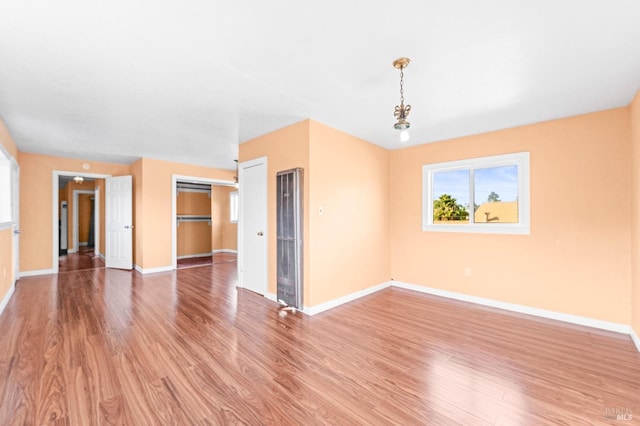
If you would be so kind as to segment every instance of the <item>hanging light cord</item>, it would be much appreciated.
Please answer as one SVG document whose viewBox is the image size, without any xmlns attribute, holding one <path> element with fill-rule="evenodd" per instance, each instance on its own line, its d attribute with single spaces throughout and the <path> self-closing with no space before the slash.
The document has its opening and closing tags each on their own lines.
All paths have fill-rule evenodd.
<svg viewBox="0 0 640 426">
<path fill-rule="evenodd" d="M 403 83 L 403 79 L 404 75 L 403 72 L 403 68 L 400 68 L 400 95 L 401 106 L 404 106 Z"/>
</svg>

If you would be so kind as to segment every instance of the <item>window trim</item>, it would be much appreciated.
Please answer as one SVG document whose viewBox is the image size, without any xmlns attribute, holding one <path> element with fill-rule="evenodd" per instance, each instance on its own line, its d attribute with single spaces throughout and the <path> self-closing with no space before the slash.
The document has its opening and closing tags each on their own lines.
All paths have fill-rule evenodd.
<svg viewBox="0 0 640 426">
<path fill-rule="evenodd" d="M 13 171 L 11 157 L 2 149 L 0 149 L 0 198 L 0 230 L 10 229 L 14 225 L 13 208 L 14 197 L 13 190 Z"/>
<path fill-rule="evenodd" d="M 530 235 L 530 152 L 519 152 L 507 154 L 428 164 L 422 165 L 422 232 L 451 232 L 474 233 L 505 234 Z M 474 205 L 474 170 L 478 169 L 512 165 L 518 165 L 518 223 L 473 223 L 474 211 L 469 212 L 470 223 L 461 225 L 449 224 L 433 224 L 433 175 L 438 172 L 470 169 L 470 192 L 469 205 Z"/>
</svg>

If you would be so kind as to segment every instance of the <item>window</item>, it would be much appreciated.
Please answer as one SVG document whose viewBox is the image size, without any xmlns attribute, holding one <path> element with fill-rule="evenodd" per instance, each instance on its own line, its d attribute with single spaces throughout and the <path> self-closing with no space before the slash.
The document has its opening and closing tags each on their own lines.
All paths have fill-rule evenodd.
<svg viewBox="0 0 640 426">
<path fill-rule="evenodd" d="M 529 211 L 529 152 L 518 153 L 424 165 L 423 170 L 423 231 L 524 234 L 530 234 Z"/>
<path fill-rule="evenodd" d="M 12 187 L 11 164 L 9 159 L 4 154 L 2 150 L 0 150 L 0 229 L 8 228 L 11 224 L 12 218 L 12 209 L 13 205 L 12 200 Z"/>
<path fill-rule="evenodd" d="M 238 191 L 234 191 L 229 193 L 230 195 L 230 222 L 233 223 L 237 223 L 238 221 Z"/>
</svg>

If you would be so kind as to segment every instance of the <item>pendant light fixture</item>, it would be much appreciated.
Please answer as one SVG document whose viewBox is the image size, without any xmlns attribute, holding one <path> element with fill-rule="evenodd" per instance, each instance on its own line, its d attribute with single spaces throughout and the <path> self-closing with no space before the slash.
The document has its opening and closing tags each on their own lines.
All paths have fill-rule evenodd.
<svg viewBox="0 0 640 426">
<path fill-rule="evenodd" d="M 395 130 L 400 130 L 400 139 L 403 143 L 409 140 L 409 134 L 408 130 L 411 124 L 406 120 L 411 110 L 411 105 L 404 105 L 404 88 L 403 90 L 404 69 L 410 64 L 410 59 L 405 57 L 401 57 L 392 62 L 395 68 L 400 70 L 400 104 L 395 107 L 394 115 L 397 121 L 394 125 Z"/>
<path fill-rule="evenodd" d="M 235 175 L 233 178 L 235 186 L 237 189 L 239 186 L 239 161 L 238 159 L 234 159 L 235 165 L 236 166 Z"/>
<path fill-rule="evenodd" d="M 75 176 L 73 179 L 75 183 L 80 184 L 82 184 L 84 180 L 85 179 L 81 176 Z"/>
</svg>

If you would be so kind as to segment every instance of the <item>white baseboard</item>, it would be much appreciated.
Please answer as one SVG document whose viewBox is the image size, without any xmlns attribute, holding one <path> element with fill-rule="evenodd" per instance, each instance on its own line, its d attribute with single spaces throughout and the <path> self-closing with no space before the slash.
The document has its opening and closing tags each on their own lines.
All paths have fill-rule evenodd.
<svg viewBox="0 0 640 426">
<path fill-rule="evenodd" d="M 237 250 L 227 249 L 215 249 L 210 252 L 206 253 L 193 254 L 189 255 L 177 256 L 177 260 L 192 258 L 203 257 L 207 257 L 217 253 L 233 253 L 237 254 Z"/>
<path fill-rule="evenodd" d="M 275 302 L 277 302 L 277 294 L 271 293 L 267 293 L 263 296 L 266 298 Z"/>
<path fill-rule="evenodd" d="M 638 351 L 640 352 L 640 339 L 633 328 L 631 326 L 630 328 L 630 333 L 629 333 Z"/>
<path fill-rule="evenodd" d="M 312 316 L 352 301 L 384 289 L 389 287 L 394 282 L 390 281 L 350 294 L 312 307 L 304 307 L 302 312 L 308 315 Z"/>
<path fill-rule="evenodd" d="M 47 275 L 52 274 L 54 273 L 53 269 L 44 269 L 42 270 L 21 271 L 19 276 L 22 278 L 32 276 Z"/>
<path fill-rule="evenodd" d="M 584 317 L 570 314 L 504 302 L 458 293 L 418 285 L 405 283 L 397 281 L 393 281 L 393 286 L 406 289 L 438 296 L 442 297 L 501 309 L 535 316 L 600 329 L 626 334 L 630 334 L 631 326 L 627 325 Z"/>
<path fill-rule="evenodd" d="M 207 253 L 191 254 L 189 255 L 177 256 L 178 261 L 179 260 L 191 258 L 207 257 L 212 255 L 213 252 L 209 252 Z"/>
<path fill-rule="evenodd" d="M 15 291 L 15 281 L 10 287 L 8 291 L 1 301 L 0 302 L 0 316 L 6 307 Z"/>
<path fill-rule="evenodd" d="M 395 287 L 442 297 L 510 311 L 589 327 L 599 329 L 630 335 L 640 352 L 640 339 L 635 333 L 631 326 L 627 325 L 554 311 L 498 301 L 429 287 L 397 281 L 390 281 L 339 298 L 313 307 L 304 307 L 303 312 L 309 315 L 314 315 L 347 303 L 389 287 Z M 272 300 L 276 300 L 276 295 L 269 294 L 264 296 Z"/>
<path fill-rule="evenodd" d="M 143 274 L 149 274 L 153 273 L 166 272 L 176 270 L 171 266 L 167 266 L 152 268 L 143 268 L 138 265 L 134 265 L 134 269 L 140 273 Z"/>
</svg>

